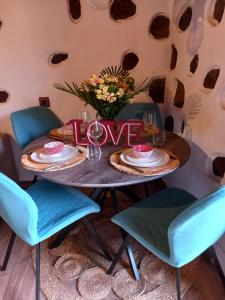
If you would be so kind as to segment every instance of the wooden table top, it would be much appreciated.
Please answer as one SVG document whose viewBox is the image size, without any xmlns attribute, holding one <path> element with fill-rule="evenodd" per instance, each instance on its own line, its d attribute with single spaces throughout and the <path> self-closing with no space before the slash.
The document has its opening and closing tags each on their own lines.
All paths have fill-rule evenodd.
<svg viewBox="0 0 225 300">
<path fill-rule="evenodd" d="M 162 177 L 162 175 L 149 177 L 132 175 L 121 172 L 112 166 L 109 161 L 110 154 L 121 148 L 121 147 L 110 145 L 102 146 L 102 156 L 100 160 L 96 161 L 91 161 L 87 160 L 80 164 L 70 168 L 63 170 L 51 172 L 38 172 L 38 175 L 44 179 L 54 182 L 70 186 L 79 187 L 91 187 L 95 188 L 104 187 L 111 187 L 126 186 L 150 181 Z M 179 158 L 181 167 L 188 159 L 191 152 L 190 147 L 186 140 L 179 136 L 169 132 L 166 132 L 166 142 L 163 146 L 163 148 L 167 149 L 174 153 Z M 25 148 L 23 152 L 25 153 L 38 146 L 40 146 L 52 139 L 45 136 L 34 141 Z"/>
</svg>

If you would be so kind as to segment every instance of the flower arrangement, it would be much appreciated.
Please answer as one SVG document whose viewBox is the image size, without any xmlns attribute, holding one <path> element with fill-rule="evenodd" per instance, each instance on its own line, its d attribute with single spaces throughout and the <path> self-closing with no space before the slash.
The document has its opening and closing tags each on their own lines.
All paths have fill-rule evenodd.
<svg viewBox="0 0 225 300">
<path fill-rule="evenodd" d="M 130 75 L 128 71 L 116 66 L 114 68 L 114 66 L 103 69 L 98 77 L 94 73 L 89 79 L 85 81 L 79 86 L 73 82 L 70 84 L 66 82 L 64 85 L 60 83 L 54 83 L 54 87 L 58 89 L 74 95 L 80 98 L 84 101 L 86 105 L 89 104 L 97 111 L 97 115 L 105 119 L 113 119 L 121 110 L 125 105 L 131 102 L 134 96 L 148 89 L 150 82 L 148 78 L 141 82 L 136 84 L 134 79 Z"/>
</svg>

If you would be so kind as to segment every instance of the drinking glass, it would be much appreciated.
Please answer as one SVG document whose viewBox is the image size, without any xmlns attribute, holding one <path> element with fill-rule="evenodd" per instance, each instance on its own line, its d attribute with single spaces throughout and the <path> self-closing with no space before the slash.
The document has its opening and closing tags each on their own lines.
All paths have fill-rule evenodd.
<svg viewBox="0 0 225 300">
<path fill-rule="evenodd" d="M 97 120 L 95 120 L 89 124 L 87 132 L 88 137 L 91 139 L 92 143 L 87 145 L 87 158 L 90 160 L 99 160 L 101 157 L 101 149 L 99 145 L 98 144 L 98 138 L 100 138 L 103 133 L 103 128 L 101 123 Z"/>
<path fill-rule="evenodd" d="M 87 156 L 88 160 L 99 160 L 101 157 L 101 147 L 99 145 L 95 144 L 96 145 L 90 144 L 88 144 L 87 147 Z"/>
<path fill-rule="evenodd" d="M 144 125 L 144 129 L 150 131 L 150 130 L 154 132 L 154 129 L 158 128 L 157 127 L 157 122 L 156 113 L 154 112 L 145 112 L 143 118 Z"/>
<path fill-rule="evenodd" d="M 81 132 L 84 133 L 88 124 L 90 121 L 90 116 L 88 112 L 89 111 L 83 110 L 85 111 L 80 111 L 78 114 L 78 119 L 79 119 L 83 120 L 83 124 L 82 122 L 80 129 L 81 127 Z"/>
<path fill-rule="evenodd" d="M 165 130 L 160 128 L 159 127 L 158 133 L 153 135 L 153 144 L 157 146 L 158 144 L 158 146 L 166 144 L 165 143 Z"/>
</svg>

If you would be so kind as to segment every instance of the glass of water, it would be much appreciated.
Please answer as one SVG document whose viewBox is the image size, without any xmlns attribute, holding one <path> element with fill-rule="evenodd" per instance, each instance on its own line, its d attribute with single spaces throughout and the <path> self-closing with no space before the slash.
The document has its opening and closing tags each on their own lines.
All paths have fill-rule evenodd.
<svg viewBox="0 0 225 300">
<path fill-rule="evenodd" d="M 99 146 L 98 139 L 102 136 L 103 132 L 103 128 L 101 123 L 97 120 L 95 120 L 89 124 L 87 132 L 88 137 L 91 141 L 91 143 L 87 145 L 87 158 L 90 160 L 99 160 L 101 157 L 101 147 Z"/>
<path fill-rule="evenodd" d="M 153 137 L 153 144 L 157 146 L 164 145 L 165 143 L 166 138 L 165 137 L 165 130 L 160 128 L 158 129 L 158 133 L 154 134 Z"/>
</svg>

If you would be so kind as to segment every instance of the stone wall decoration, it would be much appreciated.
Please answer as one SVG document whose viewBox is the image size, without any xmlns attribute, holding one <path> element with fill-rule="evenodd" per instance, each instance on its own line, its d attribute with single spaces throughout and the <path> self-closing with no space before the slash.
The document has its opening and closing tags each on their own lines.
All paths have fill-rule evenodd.
<svg viewBox="0 0 225 300">
<path fill-rule="evenodd" d="M 213 174 L 216 176 L 223 178 L 225 174 L 225 156 L 217 156 L 213 161 Z"/>
<path fill-rule="evenodd" d="M 137 55 L 135 53 L 131 52 L 125 52 L 125 53 L 122 59 L 122 68 L 126 70 L 131 70 L 135 68 L 139 61 L 139 59 Z"/>
<path fill-rule="evenodd" d="M 60 52 L 58 53 L 54 53 L 51 55 L 50 56 L 49 60 L 50 64 L 56 65 L 54 64 L 59 64 L 63 61 L 67 59 L 68 59 L 68 53 Z"/>
<path fill-rule="evenodd" d="M 111 6 L 112 0 L 86 0 L 90 6 L 94 8 L 95 9 L 99 10 L 103 10 L 109 8 L 110 4 Z"/>
<path fill-rule="evenodd" d="M 176 68 L 177 58 L 177 50 L 174 44 L 171 45 L 171 51 L 172 49 L 171 53 L 170 68 L 170 70 L 174 70 Z"/>
<path fill-rule="evenodd" d="M 192 16 L 192 9 L 189 5 L 188 7 L 186 7 L 179 19 L 178 23 L 178 27 L 179 27 L 181 31 L 185 31 L 189 26 L 191 22 Z"/>
<path fill-rule="evenodd" d="M 2 25 L 2 21 L 0 19 L 0 29 Z"/>
<path fill-rule="evenodd" d="M 170 22 L 169 18 L 165 15 L 161 14 L 157 14 L 159 15 L 154 16 L 150 23 L 149 32 L 155 39 L 164 39 L 169 37 L 169 32 Z"/>
<path fill-rule="evenodd" d="M 190 63 L 190 71 L 193 75 L 196 71 L 198 66 L 199 60 L 199 56 L 197 53 L 193 58 Z"/>
<path fill-rule="evenodd" d="M 206 75 L 204 79 L 203 86 L 207 89 L 213 89 L 215 86 L 220 73 L 220 69 L 216 67 L 214 68 L 213 68 L 209 71 L 208 72 Z"/>
<path fill-rule="evenodd" d="M 68 6 L 69 14 L 71 18 L 72 21 L 77 21 L 81 16 L 81 5 L 80 0 L 67 0 L 68 2 Z"/>
<path fill-rule="evenodd" d="M 9 96 L 8 92 L 4 91 L 5 90 L 0 90 L 0 103 L 5 103 L 7 101 Z"/>
<path fill-rule="evenodd" d="M 212 0 L 209 8 L 208 19 L 209 23 L 213 26 L 217 26 L 221 21 L 223 17 L 225 8 L 225 0 Z"/>
<path fill-rule="evenodd" d="M 174 126 L 174 120 L 173 116 L 167 116 L 165 119 L 165 127 L 164 125 L 165 129 L 166 130 L 172 132 L 173 132 Z"/>
<path fill-rule="evenodd" d="M 126 19 L 131 17 L 135 15 L 136 11 L 136 5 L 130 0 L 114 0 L 110 7 L 110 14 L 113 19 L 117 21 L 118 20 Z"/>
<path fill-rule="evenodd" d="M 185 94 L 185 89 L 183 83 L 179 80 L 177 78 L 177 86 L 175 95 L 173 100 L 174 106 L 179 107 L 177 108 L 182 108 L 184 104 Z"/>
<path fill-rule="evenodd" d="M 166 84 L 166 77 L 160 77 L 152 80 L 149 86 L 149 96 L 152 98 L 153 102 L 158 103 L 164 103 L 165 86 Z"/>
<path fill-rule="evenodd" d="M 187 42 L 187 50 L 190 55 L 191 56 L 195 56 L 198 51 L 202 43 L 204 35 L 204 27 L 203 22 L 201 18 L 199 18 L 195 25 L 191 30 L 188 35 Z"/>
</svg>

